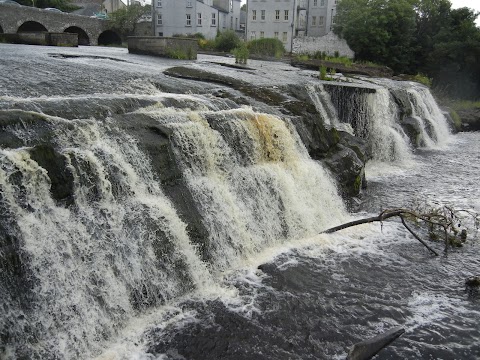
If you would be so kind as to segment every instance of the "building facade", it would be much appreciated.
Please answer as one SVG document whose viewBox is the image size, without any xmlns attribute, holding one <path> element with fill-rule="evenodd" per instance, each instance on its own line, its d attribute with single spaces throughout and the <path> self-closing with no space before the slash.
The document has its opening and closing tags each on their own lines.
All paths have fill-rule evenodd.
<svg viewBox="0 0 480 360">
<path fill-rule="evenodd" d="M 247 18 L 246 35 L 248 40 L 264 38 L 276 38 L 282 41 L 287 51 L 292 51 L 293 39 L 297 37 L 311 36 L 320 37 L 329 33 L 332 29 L 335 20 L 337 0 L 247 0 Z"/>
<path fill-rule="evenodd" d="M 154 32 L 155 36 L 159 36 L 170 37 L 176 35 L 192 35 L 197 33 L 201 33 L 208 39 L 214 39 L 218 31 L 222 31 L 230 29 L 236 31 L 240 31 L 240 12 L 241 0 L 152 0 L 152 15 L 154 23 Z"/>
</svg>

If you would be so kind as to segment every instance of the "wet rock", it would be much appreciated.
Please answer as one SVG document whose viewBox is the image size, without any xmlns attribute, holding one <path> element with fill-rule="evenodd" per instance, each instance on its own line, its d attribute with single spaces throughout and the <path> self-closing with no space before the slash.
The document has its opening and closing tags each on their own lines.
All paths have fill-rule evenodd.
<svg viewBox="0 0 480 360">
<path fill-rule="evenodd" d="M 347 360 L 367 360 L 372 358 L 381 350 L 387 346 L 399 337 L 405 332 L 405 329 L 398 327 L 390 330 L 371 339 L 355 344 L 351 349 L 347 357 Z"/>
<path fill-rule="evenodd" d="M 67 167 L 67 161 L 64 155 L 59 153 L 49 144 L 39 144 L 29 150 L 30 156 L 40 166 L 46 170 L 51 183 L 50 191 L 53 199 L 62 204 L 68 206 L 72 204 L 74 200 L 74 180 L 73 176 Z"/>
<path fill-rule="evenodd" d="M 208 233 L 202 222 L 202 214 L 184 180 L 173 150 L 171 142 L 171 130 L 161 125 L 154 119 L 144 114 L 130 114 L 117 117 L 118 123 L 124 131 L 138 139 L 138 144 L 149 156 L 153 171 L 159 180 L 164 191 L 167 196 L 172 202 L 180 217 L 187 226 L 187 231 L 193 243 L 197 245 L 198 249 L 203 261 L 210 261 L 209 252 Z"/>
<path fill-rule="evenodd" d="M 410 143 L 416 148 L 417 148 L 423 145 L 422 143 L 421 128 L 419 123 L 417 119 L 409 117 L 403 119 L 400 123 L 404 131 L 409 138 L 410 139 Z"/>
<path fill-rule="evenodd" d="M 323 161 L 327 167 L 331 170 L 337 180 L 341 192 L 344 197 L 356 196 L 364 186 L 365 177 L 364 170 L 364 163 L 357 155 L 354 150 L 338 143 L 335 149 L 330 155 L 326 157 Z"/>
<path fill-rule="evenodd" d="M 476 288 L 480 287 L 480 275 L 476 276 L 474 276 L 467 279 L 466 278 L 465 285 L 468 287 L 476 287 Z"/>
<path fill-rule="evenodd" d="M 462 131 L 480 131 L 480 108 L 471 108 L 469 109 L 465 109 L 457 110 L 457 114 L 458 114 L 461 120 L 462 126 Z"/>
</svg>

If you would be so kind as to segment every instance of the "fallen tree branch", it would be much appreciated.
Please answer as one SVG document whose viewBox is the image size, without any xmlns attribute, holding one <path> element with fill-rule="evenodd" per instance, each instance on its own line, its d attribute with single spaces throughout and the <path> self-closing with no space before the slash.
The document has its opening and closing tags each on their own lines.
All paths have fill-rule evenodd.
<svg viewBox="0 0 480 360">
<path fill-rule="evenodd" d="M 430 247 L 414 232 L 406 223 L 403 216 L 401 215 L 399 215 L 400 218 L 402 223 L 407 230 L 420 242 L 429 250 L 436 256 L 440 256 L 439 255 L 435 250 Z"/>
<path fill-rule="evenodd" d="M 475 222 L 475 227 L 477 227 L 479 215 L 470 211 L 462 209 L 456 210 L 445 205 L 443 208 L 431 209 L 425 212 L 415 211 L 401 208 L 384 210 L 377 216 L 356 220 L 327 229 L 322 233 L 331 233 L 355 226 L 368 223 L 377 222 L 381 222 L 393 217 L 399 217 L 403 226 L 420 242 L 431 252 L 436 256 L 440 255 L 417 235 L 407 223 L 406 218 L 412 219 L 416 221 L 420 220 L 429 226 L 430 234 L 434 234 L 435 227 L 440 228 L 444 235 L 445 247 L 444 252 L 447 253 L 450 238 L 456 239 L 458 232 L 456 225 L 457 223 L 459 228 L 461 218 L 459 213 L 464 212 L 471 216 Z M 466 238 L 465 228 L 460 235 Z"/>
</svg>

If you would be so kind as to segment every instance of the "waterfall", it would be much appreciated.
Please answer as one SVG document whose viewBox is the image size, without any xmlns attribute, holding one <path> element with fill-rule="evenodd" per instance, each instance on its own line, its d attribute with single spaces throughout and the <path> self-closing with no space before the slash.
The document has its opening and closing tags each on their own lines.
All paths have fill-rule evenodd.
<svg viewBox="0 0 480 360">
<path fill-rule="evenodd" d="M 359 80 L 354 84 L 324 84 L 322 88 L 316 87 L 309 90 L 310 96 L 321 116 L 330 116 L 329 124 L 333 124 L 337 121 L 351 125 L 355 135 L 367 140 L 371 156 L 374 161 L 406 163 L 411 159 L 414 147 L 435 148 L 445 144 L 450 134 L 446 119 L 436 103 L 429 89 L 417 83 L 368 78 Z M 325 111 L 329 99 L 336 111 L 335 115 Z M 322 95 L 324 88 L 329 93 L 329 97 Z"/>
<path fill-rule="evenodd" d="M 189 188 L 201 210 L 209 234 L 208 249 L 216 269 L 225 270 L 243 258 L 253 256 L 263 248 L 277 244 L 288 239 L 302 238 L 316 234 L 334 221 L 345 219 L 345 210 L 332 180 L 320 164 L 311 159 L 291 124 L 272 115 L 256 113 L 248 109 L 236 109 L 226 111 L 181 113 L 185 121 L 168 121 L 160 114 L 153 112 L 148 113 L 171 130 L 176 158 L 180 163 Z"/>
<path fill-rule="evenodd" d="M 306 87 L 307 92 L 315 107 L 317 111 L 320 115 L 325 124 L 332 125 L 336 125 L 340 124 L 338 117 L 337 112 L 331 100 L 330 94 L 325 90 L 323 84 L 308 84 Z"/>
<path fill-rule="evenodd" d="M 181 108 L 165 108 L 165 101 L 116 118 L 67 120 L 42 114 L 43 124 L 53 132 L 52 144 L 65 160 L 65 167 L 71 175 L 73 196 L 70 203 L 53 198 L 51 175 L 35 161 L 32 155 L 36 135 L 27 127 L 13 125 L 10 132 L 30 146 L 0 150 L 0 211 L 0 230 L 6 232 L 11 240 L 11 247 L 1 249 L 0 259 L 14 264 L 0 280 L 0 335 L 6 347 L 0 350 L 8 357 L 70 358 L 91 357 L 100 352 L 104 343 L 115 336 L 132 318 L 194 291 L 201 294 L 221 286 L 223 272 L 237 266 L 263 249 L 316 234 L 327 227 L 346 220 L 347 214 L 333 181 L 320 164 L 310 158 L 293 126 L 285 119 L 247 109 L 219 110 L 219 105 L 191 96 Z M 120 127 L 121 120 L 133 125 L 141 117 L 146 117 L 169 133 L 174 158 L 199 211 L 208 236 L 202 249 L 189 238 L 188 225 L 177 213 L 176 200 L 167 197 L 151 164 L 152 160 L 141 148 L 141 141 Z M 200 250 L 209 256 L 202 258 Z"/>
<path fill-rule="evenodd" d="M 407 88 L 408 97 L 412 107 L 412 116 L 419 122 L 425 146 L 431 148 L 436 146 L 445 144 L 450 134 L 448 127 L 447 120 L 439 108 L 429 90 L 424 87 L 417 85 Z"/>
<path fill-rule="evenodd" d="M 399 123 L 399 118 L 398 109 L 388 90 L 381 88 L 374 93 L 369 94 L 367 99 L 371 118 L 368 122 L 369 143 L 372 158 L 377 161 L 381 161 L 394 162 L 392 161 L 403 162 L 408 161 L 411 157 L 411 150 L 409 144 L 409 139 L 402 129 Z"/>
</svg>

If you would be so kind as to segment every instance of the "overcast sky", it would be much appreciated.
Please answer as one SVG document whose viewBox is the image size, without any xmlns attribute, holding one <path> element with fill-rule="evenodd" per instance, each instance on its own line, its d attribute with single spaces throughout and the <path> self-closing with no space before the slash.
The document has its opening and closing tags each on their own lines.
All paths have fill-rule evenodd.
<svg viewBox="0 0 480 360">
<path fill-rule="evenodd" d="M 452 8 L 457 8 L 466 7 L 471 8 L 477 11 L 478 12 L 480 12 L 480 0 L 450 0 L 452 4 Z M 476 23 L 478 27 L 479 25 L 480 27 L 480 17 L 477 17 Z"/>
</svg>

